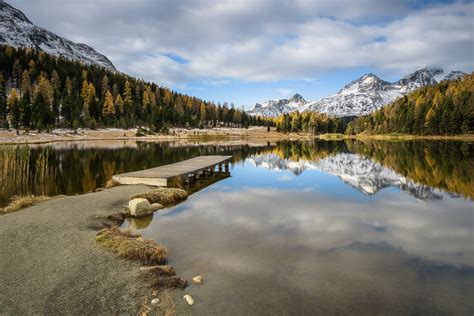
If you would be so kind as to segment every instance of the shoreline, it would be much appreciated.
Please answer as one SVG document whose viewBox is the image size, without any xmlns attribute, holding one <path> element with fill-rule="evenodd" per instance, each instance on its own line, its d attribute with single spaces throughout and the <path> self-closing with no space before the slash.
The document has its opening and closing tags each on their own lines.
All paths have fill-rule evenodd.
<svg viewBox="0 0 474 316">
<path fill-rule="evenodd" d="M 106 141 L 139 141 L 164 142 L 177 141 L 182 142 L 237 141 L 246 141 L 250 142 L 255 141 L 261 142 L 270 141 L 272 142 L 286 140 L 290 141 L 316 139 L 327 140 L 340 140 L 351 139 L 364 141 L 365 140 L 396 141 L 421 140 L 435 140 L 474 141 L 474 134 L 454 135 L 419 135 L 397 134 L 362 134 L 356 135 L 334 134 L 327 134 L 315 135 L 300 133 L 286 133 L 276 132 L 275 128 L 271 128 L 271 132 L 267 132 L 266 127 L 251 127 L 247 129 L 241 128 L 186 129 L 176 128 L 171 129 L 171 134 L 161 134 L 142 136 L 135 136 L 137 129 L 99 129 L 95 130 L 85 129 L 81 129 L 76 132 L 66 129 L 56 129 L 49 133 L 41 133 L 31 132 L 27 134 L 22 130 L 19 136 L 13 131 L 0 130 L 0 145 L 39 144 L 45 144 L 59 142 Z"/>
<path fill-rule="evenodd" d="M 81 129 L 76 132 L 66 129 L 55 129 L 50 133 L 42 132 L 44 133 L 30 132 L 27 134 L 22 130 L 18 136 L 14 130 L 8 131 L 0 130 L 0 145 L 15 144 L 43 144 L 55 142 L 94 141 L 105 140 L 123 140 L 146 141 L 217 141 L 222 140 L 226 141 L 231 140 L 267 140 L 271 141 L 284 140 L 298 140 L 302 139 L 313 138 L 313 135 L 291 134 L 287 134 L 276 132 L 274 127 L 268 133 L 265 127 L 251 127 L 247 129 L 238 128 L 189 129 L 173 128 L 169 135 L 161 134 L 142 136 L 136 136 L 137 129 L 117 129 L 113 128 L 92 130 L 88 129 Z"/>
<path fill-rule="evenodd" d="M 0 278 L 4 284 L 9 284 L 0 294 L 0 314 L 15 314 L 46 313 L 61 314 L 65 313 L 78 314 L 100 313 L 113 314 L 138 314 L 145 305 L 148 309 L 152 299 L 170 295 L 169 290 L 153 291 L 140 276 L 140 268 L 143 264 L 135 261 L 125 260 L 102 248 L 96 243 L 96 235 L 105 221 L 122 210 L 127 203 L 130 195 L 148 192 L 150 188 L 144 185 L 127 185 L 80 195 L 59 197 L 39 203 L 16 212 L 0 215 L 0 237 L 2 241 L 0 248 Z"/>
</svg>

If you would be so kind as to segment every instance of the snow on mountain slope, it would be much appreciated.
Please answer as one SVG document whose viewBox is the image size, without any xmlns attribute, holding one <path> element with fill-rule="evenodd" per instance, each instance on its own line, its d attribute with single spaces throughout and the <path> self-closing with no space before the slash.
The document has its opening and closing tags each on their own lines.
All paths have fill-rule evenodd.
<svg viewBox="0 0 474 316">
<path fill-rule="evenodd" d="M 305 170 L 318 170 L 338 177 L 345 183 L 366 195 L 372 195 L 387 187 L 395 187 L 410 194 L 420 200 L 435 199 L 440 199 L 443 197 L 432 188 L 423 184 L 419 184 L 368 158 L 356 154 L 340 153 L 317 161 L 281 159 L 277 154 L 270 154 L 255 156 L 247 159 L 256 166 L 279 171 L 290 171 L 296 175 L 302 174 Z"/>
<path fill-rule="evenodd" d="M 301 112 L 310 111 L 322 113 L 337 117 L 352 116 L 359 116 L 369 114 L 396 100 L 398 98 L 413 91 L 418 88 L 423 86 L 435 84 L 442 80 L 457 80 L 466 73 L 459 71 L 453 71 L 444 77 L 444 69 L 436 68 L 422 68 L 393 83 L 382 80 L 374 74 L 370 73 L 364 75 L 348 84 L 335 94 L 315 101 L 311 101 L 296 105 L 288 106 L 288 100 L 282 100 L 268 101 L 261 104 L 257 103 L 253 109 L 246 112 L 251 115 L 257 115 L 269 117 L 275 117 L 285 113 L 289 113 L 297 110 Z"/>
<path fill-rule="evenodd" d="M 301 95 L 295 94 L 292 98 L 288 99 L 275 100 L 271 100 L 256 104 L 253 110 L 248 111 L 249 114 L 254 115 L 259 115 L 269 117 L 276 117 L 282 114 L 288 113 L 299 109 L 307 103 Z"/>
<path fill-rule="evenodd" d="M 0 45 L 7 45 L 15 47 L 29 47 L 41 50 L 52 55 L 80 61 L 89 64 L 95 64 L 115 71 L 116 69 L 110 60 L 105 56 L 99 53 L 89 46 L 81 43 L 75 43 L 67 39 L 65 39 L 47 30 L 33 24 L 23 13 L 4 2 L 0 2 Z"/>
</svg>

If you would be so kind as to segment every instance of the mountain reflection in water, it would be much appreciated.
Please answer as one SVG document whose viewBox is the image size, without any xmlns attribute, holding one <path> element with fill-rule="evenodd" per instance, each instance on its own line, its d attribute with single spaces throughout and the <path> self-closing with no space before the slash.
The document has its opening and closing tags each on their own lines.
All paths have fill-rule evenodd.
<svg viewBox="0 0 474 316">
<path fill-rule="evenodd" d="M 376 162 L 368 158 L 356 154 L 340 153 L 315 161 L 283 159 L 279 156 L 275 154 L 267 154 L 248 158 L 255 166 L 267 168 L 273 170 L 288 170 L 297 176 L 306 170 L 319 170 L 337 176 L 344 182 L 364 194 L 370 195 L 375 194 L 381 190 L 388 187 L 395 187 L 407 192 L 412 195 L 421 200 L 432 199 L 442 199 L 442 195 L 435 192 L 435 189 L 425 185 L 416 183 L 410 179 L 398 174 L 391 169 L 387 168 Z"/>
</svg>

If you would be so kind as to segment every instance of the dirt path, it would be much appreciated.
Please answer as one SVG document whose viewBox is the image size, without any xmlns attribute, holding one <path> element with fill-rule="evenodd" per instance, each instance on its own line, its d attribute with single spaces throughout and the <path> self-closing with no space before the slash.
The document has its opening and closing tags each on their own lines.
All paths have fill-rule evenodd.
<svg viewBox="0 0 474 316">
<path fill-rule="evenodd" d="M 98 247 L 94 240 L 96 233 L 97 216 L 107 216 L 121 210 L 131 194 L 144 192 L 149 189 L 145 186 L 121 186 L 100 192 L 54 199 L 11 214 L 0 216 L 0 283 L 2 287 L 0 294 L 0 314 L 126 314 L 137 314 L 142 302 L 151 291 L 137 278 L 139 264 L 119 259 Z"/>
</svg>

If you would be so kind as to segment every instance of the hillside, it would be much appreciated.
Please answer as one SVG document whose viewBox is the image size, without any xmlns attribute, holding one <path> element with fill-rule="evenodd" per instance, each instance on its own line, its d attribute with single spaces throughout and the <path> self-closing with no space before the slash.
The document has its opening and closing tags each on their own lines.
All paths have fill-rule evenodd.
<svg viewBox="0 0 474 316">
<path fill-rule="evenodd" d="M 357 118 L 349 124 L 346 130 L 346 134 L 358 134 L 362 133 L 375 134 L 402 133 L 420 135 L 450 135 L 470 133 L 474 132 L 474 72 L 457 80 L 446 80 L 434 85 L 421 88 L 401 98 L 370 115 Z"/>
<path fill-rule="evenodd" d="M 367 115 L 394 101 L 398 98 L 417 89 L 417 88 L 438 83 L 439 81 L 447 79 L 452 80 L 462 77 L 465 73 L 458 71 L 452 71 L 445 75 L 444 70 L 439 68 L 422 68 L 410 74 L 395 82 L 390 82 L 380 79 L 377 75 L 370 73 L 364 75 L 346 85 L 336 93 L 318 100 L 312 101 L 306 101 L 298 94 L 290 99 L 272 100 L 256 104 L 253 109 L 246 112 L 251 115 L 270 117 L 277 117 L 282 114 L 292 113 L 296 111 L 303 112 L 315 112 L 332 116 L 338 117 Z"/>
<path fill-rule="evenodd" d="M 90 127 L 105 126 L 126 128 L 140 126 L 145 126 L 154 131 L 167 131 L 170 126 L 192 127 L 223 126 L 248 126 L 252 124 L 261 124 L 262 120 L 248 117 L 245 113 L 226 104 L 215 104 L 198 98 L 177 93 L 167 88 L 160 87 L 153 83 L 142 81 L 106 68 L 58 57 L 33 49 L 18 49 L 8 46 L 0 46 L 0 110 L 0 126 L 8 127 L 43 130 L 58 127 Z"/>
<path fill-rule="evenodd" d="M 41 50 L 52 55 L 79 61 L 88 64 L 95 64 L 113 70 L 117 70 L 112 63 L 105 55 L 99 53 L 89 46 L 81 43 L 75 43 L 69 40 L 59 36 L 45 29 L 35 25 L 19 10 L 4 2 L 0 2 L 0 45 L 7 45 L 19 48 L 32 48 Z"/>
</svg>

